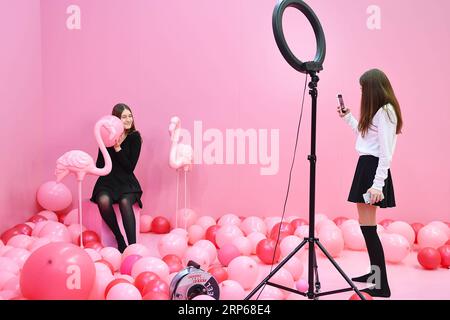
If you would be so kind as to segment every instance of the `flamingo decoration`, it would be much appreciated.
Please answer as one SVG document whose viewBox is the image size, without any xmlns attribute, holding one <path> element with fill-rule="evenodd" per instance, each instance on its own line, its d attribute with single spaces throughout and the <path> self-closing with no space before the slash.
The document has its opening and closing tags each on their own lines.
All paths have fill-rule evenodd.
<svg viewBox="0 0 450 320">
<path fill-rule="evenodd" d="M 83 247 L 82 232 L 82 182 L 87 174 L 99 176 L 104 176 L 110 173 L 112 169 L 112 161 L 106 148 L 105 142 L 102 138 L 101 128 L 105 128 L 109 134 L 108 139 L 111 143 L 117 141 L 120 137 L 124 130 L 122 122 L 116 116 L 104 116 L 95 124 L 94 131 L 95 137 L 105 161 L 105 166 L 102 168 L 97 168 L 95 163 L 92 157 L 84 151 L 76 150 L 72 150 L 65 153 L 56 161 L 56 167 L 55 171 L 56 179 L 58 183 L 69 174 L 72 173 L 76 176 L 78 183 L 78 209 L 80 229 L 80 246 Z"/>
<path fill-rule="evenodd" d="M 186 213 L 187 204 L 186 206 L 187 198 L 187 172 L 192 170 L 193 156 L 193 149 L 190 145 L 184 144 L 179 143 L 181 127 L 181 123 L 180 118 L 175 116 L 171 118 L 169 127 L 169 131 L 171 138 L 172 143 L 171 146 L 169 158 L 169 166 L 177 170 L 177 176 L 176 199 L 176 228 L 178 228 L 178 205 L 179 183 L 179 171 L 183 169 L 184 175 L 184 187 L 185 193 L 184 198 L 185 204 L 184 208 Z M 184 219 L 185 223 L 185 230 L 187 221 Z"/>
</svg>

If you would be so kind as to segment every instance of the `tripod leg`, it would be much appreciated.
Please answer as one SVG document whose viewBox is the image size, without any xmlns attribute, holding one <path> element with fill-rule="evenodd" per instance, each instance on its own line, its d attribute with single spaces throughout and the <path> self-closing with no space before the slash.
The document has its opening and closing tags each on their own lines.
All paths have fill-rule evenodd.
<svg viewBox="0 0 450 320">
<path fill-rule="evenodd" d="M 319 247 L 326 256 L 330 261 L 333 265 L 343 277 L 346 281 L 352 288 L 362 300 L 366 300 L 359 290 L 350 279 L 344 272 L 336 262 L 318 240 L 316 242 Z"/>
<path fill-rule="evenodd" d="M 316 278 L 315 285 L 315 293 L 319 293 L 321 288 L 318 271 L 317 258 L 315 250 L 314 251 L 314 256 L 313 263 L 315 275 L 315 280 Z"/>
</svg>

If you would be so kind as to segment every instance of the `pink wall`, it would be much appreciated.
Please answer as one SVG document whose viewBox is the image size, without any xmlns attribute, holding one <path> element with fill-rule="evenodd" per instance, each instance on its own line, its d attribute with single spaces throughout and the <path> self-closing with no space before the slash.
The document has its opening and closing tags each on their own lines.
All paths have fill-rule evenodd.
<svg viewBox="0 0 450 320">
<path fill-rule="evenodd" d="M 110 113 L 112 106 L 119 101 L 129 104 L 134 112 L 137 126 L 145 140 L 136 173 L 144 190 L 144 214 L 171 216 L 175 205 L 175 172 L 168 167 L 169 139 L 167 130 L 170 116 L 181 116 L 183 126 L 193 134 L 195 121 L 202 121 L 203 131 L 214 128 L 225 134 L 227 129 L 279 130 L 280 142 L 279 171 L 274 175 L 260 175 L 261 164 L 247 165 L 206 164 L 196 165 L 190 176 L 190 206 L 200 214 L 217 216 L 227 213 L 242 215 L 277 216 L 281 214 L 294 142 L 304 77 L 293 70 L 284 60 L 276 47 L 271 28 L 271 17 L 275 0 L 222 1 L 200 0 L 157 1 L 151 0 L 115 1 L 107 0 L 41 0 L 44 107 L 45 166 L 42 172 L 44 181 L 53 179 L 54 163 L 58 156 L 69 149 L 82 149 L 95 156 L 97 149 L 92 131 L 93 125 L 99 116 Z M 366 24 L 369 14 L 365 12 L 372 1 L 316 1 L 308 1 L 322 21 L 327 40 L 327 56 L 324 73 L 320 73 L 317 150 L 317 211 L 333 217 L 340 215 L 356 216 L 356 207 L 346 201 L 357 159 L 352 132 L 335 112 L 335 94 L 341 90 L 348 105 L 358 115 L 359 93 L 358 79 L 361 73 L 372 67 L 382 68 L 390 77 L 401 103 L 405 125 L 404 134 L 399 137 L 392 167 L 397 203 L 397 208 L 381 211 L 380 216 L 422 222 L 448 218 L 448 209 L 442 200 L 450 197 L 450 171 L 445 169 L 449 150 L 447 126 L 450 118 L 450 99 L 445 89 L 450 68 L 449 21 L 446 16 L 450 3 L 444 0 L 430 1 L 427 13 L 418 0 L 376 1 L 381 10 L 381 30 L 369 30 Z M 307 94 L 298 152 L 287 215 L 298 214 L 307 217 L 309 169 L 310 98 Z M 314 40 L 304 17 L 291 9 L 286 16 L 287 38 L 300 56 L 307 57 L 314 53 Z M 66 7 L 76 3 L 81 9 L 81 30 L 66 29 Z M 96 179 L 89 176 L 84 182 L 84 197 L 88 197 Z M 64 181 L 75 192 L 75 179 L 71 177 Z M 210 143 L 204 141 L 203 150 Z"/>
<path fill-rule="evenodd" d="M 0 94 L 2 101 L 1 150 L 0 165 L 2 169 L 0 183 L 0 202 L 2 206 L 0 212 L 0 231 L 23 221 L 37 210 L 34 198 L 36 187 L 41 183 L 44 176 L 43 157 L 44 148 L 43 137 L 42 91 L 41 50 L 40 8 L 40 0 L 9 0 L 0 2 L 0 38 L 2 42 L 0 53 Z"/>
</svg>

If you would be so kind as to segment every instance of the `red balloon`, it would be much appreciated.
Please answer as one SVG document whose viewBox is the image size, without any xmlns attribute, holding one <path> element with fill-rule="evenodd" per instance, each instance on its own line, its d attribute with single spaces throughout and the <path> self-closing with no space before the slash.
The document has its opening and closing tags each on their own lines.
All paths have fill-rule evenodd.
<svg viewBox="0 0 450 320">
<path fill-rule="evenodd" d="M 277 263 L 280 257 L 280 246 L 276 244 L 276 240 L 270 239 L 263 239 L 257 244 L 256 253 L 258 257 L 263 263 L 268 264 Z M 275 251 L 275 245 L 276 249 Z"/>
<path fill-rule="evenodd" d="M 216 247 L 217 248 L 219 248 L 216 242 L 216 234 L 218 230 L 221 227 L 218 225 L 212 225 L 206 230 L 205 235 L 205 239 L 208 240 L 213 243 Z"/>
<path fill-rule="evenodd" d="M 446 268 L 448 268 L 450 265 L 450 245 L 444 245 L 438 248 L 438 252 L 440 253 L 441 259 L 441 265 Z"/>
<path fill-rule="evenodd" d="M 153 219 L 151 225 L 151 230 L 153 233 L 160 234 L 164 234 L 169 233 L 170 229 L 170 222 L 164 217 L 158 216 Z"/>
<path fill-rule="evenodd" d="M 122 278 L 117 278 L 119 279 L 115 279 L 110 282 L 105 289 L 105 293 L 104 294 L 106 299 L 108 293 L 111 288 L 117 284 L 122 283 L 131 283 L 127 280 Z"/>
<path fill-rule="evenodd" d="M 36 224 L 37 223 L 39 222 L 49 220 L 45 217 L 40 215 L 36 215 L 32 216 L 30 219 L 29 218 L 27 222 L 31 222 Z"/>
<path fill-rule="evenodd" d="M 349 219 L 345 217 L 338 217 L 334 219 L 333 218 L 333 222 L 338 226 L 339 226 L 345 221 Z"/>
<path fill-rule="evenodd" d="M 19 230 L 20 233 L 23 234 L 30 236 L 31 236 L 32 232 L 33 229 L 28 225 L 26 224 L 19 224 L 14 227 L 14 228 L 18 230 Z"/>
<path fill-rule="evenodd" d="M 395 221 L 396 220 L 389 219 L 385 219 L 379 222 L 379 224 L 383 226 L 385 228 L 387 228 L 391 223 Z"/>
<path fill-rule="evenodd" d="M 142 293 L 143 297 L 144 296 L 151 292 L 160 293 L 165 293 L 169 296 L 169 285 L 164 281 L 160 279 L 156 279 L 149 281 L 145 286 Z"/>
<path fill-rule="evenodd" d="M 295 230 L 291 224 L 286 222 L 282 222 L 281 225 L 281 230 L 280 227 L 280 223 L 275 224 L 272 229 L 270 233 L 270 238 L 276 240 L 278 239 L 278 235 L 280 230 L 280 235 L 279 239 L 280 243 L 285 237 L 293 234 Z"/>
<path fill-rule="evenodd" d="M 450 245 L 450 239 L 444 244 L 446 245 Z"/>
<path fill-rule="evenodd" d="M 164 292 L 149 292 L 141 299 L 146 300 L 169 300 L 169 294 L 168 294 Z"/>
<path fill-rule="evenodd" d="M 141 292 L 141 295 L 143 292 L 145 287 L 150 281 L 160 279 L 158 275 L 156 273 L 148 271 L 147 271 L 140 273 L 136 278 L 134 284 L 137 289 Z"/>
<path fill-rule="evenodd" d="M 208 271 L 216 280 L 219 284 L 220 283 L 228 279 L 228 274 L 225 268 L 218 266 L 214 266 L 216 267 L 211 267 Z"/>
<path fill-rule="evenodd" d="M 308 225 L 308 221 L 307 221 L 303 219 L 299 218 L 300 219 L 295 219 L 290 223 L 293 228 L 294 232 L 295 232 L 296 229 L 300 226 L 304 225 Z"/>
<path fill-rule="evenodd" d="M 83 244 L 86 244 L 92 242 L 96 242 L 101 243 L 101 242 L 100 238 L 96 232 L 91 230 L 85 230 L 87 231 L 83 231 L 82 234 Z M 77 242 L 79 246 L 80 244 L 80 236 L 79 235 Z"/>
<path fill-rule="evenodd" d="M 414 243 L 417 243 L 417 237 L 418 233 L 420 230 L 424 225 L 421 223 L 412 223 L 411 226 L 413 229 L 415 233 L 415 239 Z"/>
<path fill-rule="evenodd" d="M 22 234 L 19 230 L 14 227 L 7 230 L 1 235 L 1 239 L 5 245 L 6 245 L 9 240 L 10 239 L 15 236 L 18 235 Z"/>
<path fill-rule="evenodd" d="M 418 261 L 425 269 L 429 269 L 430 270 L 438 268 L 441 263 L 441 256 L 438 250 L 428 247 L 420 250 L 417 256 Z"/>
<path fill-rule="evenodd" d="M 68 213 L 68 212 L 64 213 L 58 214 L 57 213 L 58 219 L 59 222 L 64 224 L 64 220 L 66 217 Z"/>
<path fill-rule="evenodd" d="M 114 268 L 110 262 L 104 259 L 103 259 L 96 261 L 96 262 L 105 264 L 111 271 L 111 272 L 114 276 Z"/>
<path fill-rule="evenodd" d="M 92 242 L 82 243 L 84 244 L 84 248 L 89 248 L 93 249 L 98 252 L 103 248 L 103 246 L 100 242 L 94 241 L 90 241 Z"/>
<path fill-rule="evenodd" d="M 360 292 L 365 298 L 367 300 L 373 300 L 373 297 L 369 294 L 365 292 Z M 362 300 L 358 295 L 357 293 L 354 293 L 350 298 L 349 300 Z"/>
<path fill-rule="evenodd" d="M 162 259 L 167 265 L 169 268 L 169 273 L 177 272 L 183 269 L 183 266 L 182 261 L 178 256 L 171 254 L 164 256 Z"/>
</svg>

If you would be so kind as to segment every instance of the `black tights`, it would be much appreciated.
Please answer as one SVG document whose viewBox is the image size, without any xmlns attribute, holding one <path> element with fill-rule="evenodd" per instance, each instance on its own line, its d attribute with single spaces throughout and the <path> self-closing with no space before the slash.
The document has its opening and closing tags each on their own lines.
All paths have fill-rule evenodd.
<svg viewBox="0 0 450 320">
<path fill-rule="evenodd" d="M 96 198 L 100 213 L 102 217 L 113 233 L 116 239 L 118 245 L 118 249 L 123 252 L 127 246 L 121 232 L 120 231 L 116 216 L 113 207 L 113 201 L 111 195 L 107 192 L 104 191 L 99 193 Z M 123 225 L 124 227 L 129 245 L 136 243 L 136 224 L 134 212 L 132 207 L 135 201 L 135 196 L 132 194 L 124 194 L 119 201 L 119 208 L 121 213 Z"/>
</svg>

